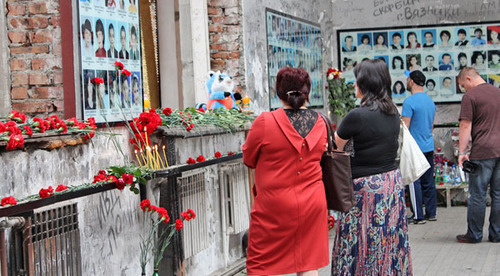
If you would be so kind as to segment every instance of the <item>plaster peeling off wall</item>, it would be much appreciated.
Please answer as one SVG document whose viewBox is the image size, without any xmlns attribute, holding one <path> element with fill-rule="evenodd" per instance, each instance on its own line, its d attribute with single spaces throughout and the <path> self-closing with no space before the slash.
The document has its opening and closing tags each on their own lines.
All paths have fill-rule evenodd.
<svg viewBox="0 0 500 276">
<path fill-rule="evenodd" d="M 323 71 L 326 72 L 326 70 L 332 63 L 332 52 L 330 46 L 334 37 L 332 9 L 331 0 L 314 0 L 310 1 L 292 0 L 267 1 L 261 0 L 242 0 L 243 14 L 243 34 L 244 48 L 246 91 L 252 99 L 251 104 L 251 108 L 258 114 L 269 110 L 269 92 L 267 63 L 266 28 L 265 7 L 278 11 L 309 21 L 321 24 L 323 52 Z"/>
</svg>

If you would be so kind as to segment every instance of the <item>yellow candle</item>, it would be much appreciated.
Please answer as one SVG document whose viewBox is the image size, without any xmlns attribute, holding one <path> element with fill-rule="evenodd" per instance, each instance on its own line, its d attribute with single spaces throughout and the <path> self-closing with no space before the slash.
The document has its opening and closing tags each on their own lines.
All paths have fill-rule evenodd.
<svg viewBox="0 0 500 276">
<path fill-rule="evenodd" d="M 135 150 L 135 153 L 136 159 L 140 167 L 142 167 L 142 165 L 139 158 L 137 152 L 139 151 Z"/>
<path fill-rule="evenodd" d="M 155 160 L 156 160 L 158 165 L 158 169 L 163 169 L 162 163 L 161 161 L 161 157 L 159 156 L 158 149 L 158 145 L 155 145 L 154 150 L 155 156 Z"/>
<path fill-rule="evenodd" d="M 145 158 L 143 154 L 143 150 L 141 148 L 140 153 L 140 154 L 142 158 L 144 165 L 145 166 L 147 167 L 147 163 Z"/>
<path fill-rule="evenodd" d="M 148 145 L 146 149 L 147 150 L 146 152 L 148 164 L 148 167 L 151 169 L 153 169 L 153 162 L 151 156 L 151 149 Z"/>
<path fill-rule="evenodd" d="M 162 148 L 163 148 L 164 159 L 166 164 L 167 169 L 169 166 L 168 161 L 166 156 L 165 151 L 166 146 L 164 144 Z"/>
</svg>

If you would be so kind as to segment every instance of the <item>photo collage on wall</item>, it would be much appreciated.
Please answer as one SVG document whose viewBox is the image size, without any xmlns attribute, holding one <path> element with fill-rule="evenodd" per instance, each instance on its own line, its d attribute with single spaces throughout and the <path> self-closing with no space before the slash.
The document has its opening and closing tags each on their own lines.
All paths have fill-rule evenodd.
<svg viewBox="0 0 500 276">
<path fill-rule="evenodd" d="M 311 88 L 308 107 L 321 107 L 324 105 L 323 100 L 323 84 L 322 79 L 321 30 L 319 25 L 272 10 L 266 8 L 267 51 L 268 63 L 268 70 L 270 109 L 272 110 L 283 106 L 277 95 L 276 90 L 276 77 L 279 70 L 284 67 L 299 67 L 303 68 L 309 73 L 311 80 Z"/>
<path fill-rule="evenodd" d="M 140 29 L 139 22 L 139 7 L 138 0 L 79 0 L 79 31 L 81 70 L 81 98 L 83 119 L 94 117 L 97 123 L 123 121 L 125 115 L 128 120 L 138 116 L 143 110 L 143 94 Z M 131 73 L 128 77 L 116 70 L 115 61 L 123 63 L 125 69 Z"/>
<path fill-rule="evenodd" d="M 432 25 L 407 28 L 355 29 L 338 31 L 339 67 L 343 72 L 347 82 L 353 83 L 355 79 L 352 68 L 365 59 L 380 59 L 385 61 L 391 74 L 392 82 L 392 98 L 395 103 L 400 104 L 411 94 L 406 88 L 407 84 L 407 78 L 404 74 L 404 70 L 421 70 L 426 77 L 424 91 L 436 102 L 460 102 L 465 91 L 458 83 L 456 78 L 461 69 L 466 66 L 474 67 L 485 80 L 498 88 L 500 84 L 500 22 L 487 22 L 482 24 L 472 23 L 466 23 L 458 25 Z"/>
</svg>

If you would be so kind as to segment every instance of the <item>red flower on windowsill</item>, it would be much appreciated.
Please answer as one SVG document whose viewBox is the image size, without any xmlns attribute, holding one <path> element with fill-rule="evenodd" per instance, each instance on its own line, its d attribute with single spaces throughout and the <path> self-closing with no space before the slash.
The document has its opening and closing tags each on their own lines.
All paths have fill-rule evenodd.
<svg viewBox="0 0 500 276">
<path fill-rule="evenodd" d="M 220 158 L 222 155 L 218 150 L 216 153 L 215 151 L 214 157 L 216 158 Z"/>
<path fill-rule="evenodd" d="M 0 204 L 1 206 L 10 205 L 16 205 L 17 203 L 16 199 L 14 197 L 10 196 L 9 197 L 5 197 L 1 199 L 1 203 Z"/>
<path fill-rule="evenodd" d="M 190 158 L 185 162 L 188 164 L 192 164 L 196 163 L 196 159 L 195 161 L 192 157 L 188 157 Z"/>
<path fill-rule="evenodd" d="M 206 160 L 204 156 L 203 155 L 199 155 L 196 160 L 198 162 L 204 162 Z"/>
<path fill-rule="evenodd" d="M 55 190 L 57 192 L 58 192 L 62 191 L 67 190 L 67 186 L 61 184 L 57 186 Z"/>
<path fill-rule="evenodd" d="M 39 194 L 40 198 L 46 198 L 52 196 L 54 191 L 52 187 L 53 186 L 49 186 L 46 190 L 45 188 L 40 189 Z"/>
</svg>

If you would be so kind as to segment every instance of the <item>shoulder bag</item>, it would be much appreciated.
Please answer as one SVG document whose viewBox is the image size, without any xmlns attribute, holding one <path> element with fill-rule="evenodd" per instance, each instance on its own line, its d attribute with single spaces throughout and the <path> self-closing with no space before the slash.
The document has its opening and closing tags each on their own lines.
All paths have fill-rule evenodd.
<svg viewBox="0 0 500 276">
<path fill-rule="evenodd" d="M 353 189 L 350 159 L 350 154 L 344 151 L 338 150 L 334 141 L 334 137 L 331 122 L 325 115 L 320 113 L 325 122 L 327 127 L 328 147 L 322 156 L 321 163 L 323 177 L 328 209 L 344 212 L 348 211 L 355 203 Z"/>
<path fill-rule="evenodd" d="M 401 123 L 399 142 L 401 148 L 397 151 L 400 152 L 400 160 L 399 166 L 403 180 L 403 184 L 408 185 L 419 179 L 430 167 L 430 165 L 425 156 L 420 149 L 418 145 L 406 126 L 406 124 L 401 120 L 400 125 Z"/>
</svg>

